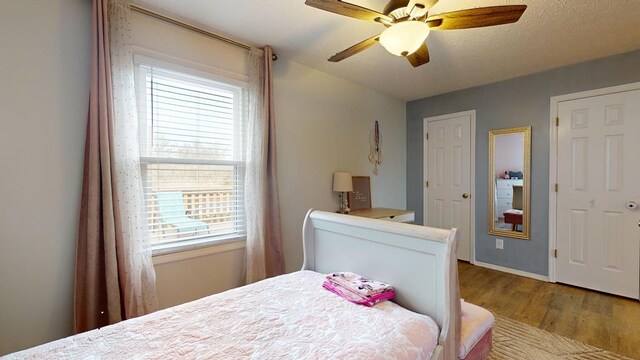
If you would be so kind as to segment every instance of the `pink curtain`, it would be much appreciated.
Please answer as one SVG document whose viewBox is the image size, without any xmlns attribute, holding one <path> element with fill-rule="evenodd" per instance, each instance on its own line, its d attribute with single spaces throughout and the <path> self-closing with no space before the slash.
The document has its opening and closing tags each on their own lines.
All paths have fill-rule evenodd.
<svg viewBox="0 0 640 360">
<path fill-rule="evenodd" d="M 245 185 L 245 211 L 247 218 L 247 282 L 250 283 L 284 273 L 284 257 L 283 253 L 276 170 L 276 133 L 273 97 L 272 60 L 272 48 L 267 46 L 262 50 L 253 49 L 250 54 L 250 81 L 247 165 Z"/>
<path fill-rule="evenodd" d="M 77 244 L 74 302 L 74 329 L 76 333 L 115 323 L 128 318 L 142 315 L 155 309 L 155 275 L 152 268 L 141 266 L 150 263 L 150 255 L 141 249 L 129 234 L 128 214 L 123 219 L 118 188 L 116 160 L 114 137 L 115 127 L 110 42 L 109 0 L 93 0 L 92 23 L 92 54 L 90 100 L 86 136 L 82 193 Z M 149 259 L 140 259 L 146 255 Z M 121 199 L 126 203 L 129 199 Z"/>
<path fill-rule="evenodd" d="M 264 63 L 264 73 L 263 96 L 265 102 L 265 106 L 263 110 L 267 129 L 265 136 L 268 145 L 266 147 L 266 173 L 267 184 L 266 193 L 265 216 L 267 216 L 266 227 L 265 255 L 266 259 L 265 264 L 265 272 L 267 277 L 273 277 L 284 273 L 284 257 L 282 245 L 282 240 L 277 178 L 276 141 L 275 115 L 274 111 L 272 67 L 273 63 L 273 55 L 272 48 L 268 46 L 264 48 L 263 65 Z"/>
</svg>

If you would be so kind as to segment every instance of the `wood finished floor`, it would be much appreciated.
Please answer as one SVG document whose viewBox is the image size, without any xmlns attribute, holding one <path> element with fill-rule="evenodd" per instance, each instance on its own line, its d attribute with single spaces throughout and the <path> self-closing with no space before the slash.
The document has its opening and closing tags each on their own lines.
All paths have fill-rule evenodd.
<svg viewBox="0 0 640 360">
<path fill-rule="evenodd" d="M 607 350 L 640 360 L 640 301 L 628 299 L 566 285 L 549 283 L 476 266 L 463 262 L 459 262 L 459 271 L 461 296 L 464 300 L 486 308 L 496 314 L 506 317 Z"/>
</svg>

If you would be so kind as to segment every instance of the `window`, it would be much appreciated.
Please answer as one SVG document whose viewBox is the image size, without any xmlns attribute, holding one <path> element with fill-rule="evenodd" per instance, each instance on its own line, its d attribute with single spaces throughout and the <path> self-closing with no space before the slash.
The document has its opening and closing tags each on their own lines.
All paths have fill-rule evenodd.
<svg viewBox="0 0 640 360">
<path fill-rule="evenodd" d="M 174 246 L 177 242 L 181 244 L 238 237 L 245 235 L 243 200 L 245 107 L 243 87 L 189 74 L 185 71 L 173 71 L 173 67 L 154 65 L 155 61 L 136 56 L 136 77 L 141 171 L 152 245 Z"/>
</svg>

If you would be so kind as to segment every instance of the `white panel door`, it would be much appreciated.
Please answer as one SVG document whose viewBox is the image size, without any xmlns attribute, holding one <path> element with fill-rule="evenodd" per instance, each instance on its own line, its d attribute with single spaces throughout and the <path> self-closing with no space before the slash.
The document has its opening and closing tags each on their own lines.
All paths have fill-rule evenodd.
<svg viewBox="0 0 640 360">
<path fill-rule="evenodd" d="M 559 190 L 557 196 L 557 281 L 619 295 L 638 299 L 640 288 L 640 209 L 629 209 L 626 204 L 630 201 L 640 203 L 640 90 L 559 102 L 558 115 L 560 123 L 558 130 L 558 176 Z"/>
<path fill-rule="evenodd" d="M 428 122 L 427 159 L 426 163 L 428 184 L 425 210 L 428 226 L 447 229 L 458 228 L 458 240 L 457 255 L 460 260 L 469 261 L 471 256 L 470 245 L 470 233 L 471 203 L 470 199 L 471 165 L 471 116 L 470 114 Z"/>
</svg>

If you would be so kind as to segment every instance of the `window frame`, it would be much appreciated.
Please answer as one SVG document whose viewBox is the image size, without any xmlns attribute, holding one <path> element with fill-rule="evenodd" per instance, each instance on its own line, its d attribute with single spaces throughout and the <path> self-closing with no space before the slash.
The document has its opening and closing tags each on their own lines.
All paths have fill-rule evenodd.
<svg viewBox="0 0 640 360">
<path fill-rule="evenodd" d="M 156 67 L 173 72 L 218 83 L 221 87 L 236 88 L 241 95 L 241 101 L 234 103 L 234 114 L 238 114 L 239 118 L 234 118 L 234 126 L 237 121 L 241 122 L 246 129 L 248 110 L 248 91 L 249 85 L 247 76 L 238 74 L 158 53 L 144 48 L 134 47 L 133 57 L 134 79 L 137 108 L 138 126 L 142 125 L 145 120 L 140 119 L 143 109 L 147 109 L 147 98 L 140 99 L 141 86 L 146 87 L 146 82 L 140 80 L 140 66 Z M 233 222 L 234 231 L 230 234 L 218 235 L 212 235 L 163 243 L 153 243 L 150 236 L 150 245 L 153 256 L 157 256 L 214 246 L 246 241 L 246 220 Z M 244 195 L 244 174 L 237 173 L 246 168 L 245 154 L 247 137 L 245 131 L 245 146 L 240 152 L 240 159 L 228 160 L 194 159 L 147 156 L 139 155 L 140 173 L 144 183 L 145 176 L 143 168 L 149 164 L 218 165 L 234 166 L 235 178 L 239 180 L 233 190 L 233 198 L 237 199 L 239 194 Z M 235 205 L 241 208 L 239 213 L 244 213 L 244 205 Z M 244 135 L 235 133 L 234 138 Z M 238 150 L 234 149 L 234 157 Z M 147 220 L 148 227 L 151 224 Z"/>
</svg>

